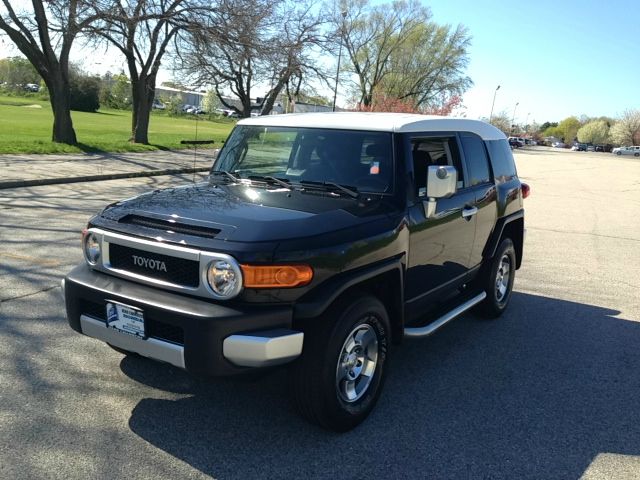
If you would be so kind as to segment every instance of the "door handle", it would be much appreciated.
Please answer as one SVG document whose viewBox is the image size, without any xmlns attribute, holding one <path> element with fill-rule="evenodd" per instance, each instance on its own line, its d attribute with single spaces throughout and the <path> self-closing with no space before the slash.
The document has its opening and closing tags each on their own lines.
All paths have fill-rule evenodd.
<svg viewBox="0 0 640 480">
<path fill-rule="evenodd" d="M 469 218 L 476 214 L 478 212 L 478 208 L 476 207 L 465 207 L 462 211 L 462 217 L 465 218 Z"/>
</svg>

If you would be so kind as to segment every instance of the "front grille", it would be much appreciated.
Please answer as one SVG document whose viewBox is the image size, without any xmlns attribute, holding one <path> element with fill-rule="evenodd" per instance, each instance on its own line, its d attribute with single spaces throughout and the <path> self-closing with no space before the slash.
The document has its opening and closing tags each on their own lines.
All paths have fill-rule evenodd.
<svg viewBox="0 0 640 480">
<path fill-rule="evenodd" d="M 109 243 L 109 260 L 111 267 L 147 277 L 164 281 L 183 286 L 196 288 L 199 284 L 199 261 L 188 260 L 145 251 L 112 243 Z M 147 260 L 146 265 L 143 260 L 134 261 L 134 257 L 140 257 Z"/>
<path fill-rule="evenodd" d="M 187 225 L 171 221 L 155 219 L 133 215 L 128 215 L 119 220 L 119 222 L 137 225 L 153 229 L 161 230 L 167 232 L 172 232 L 209 238 L 214 238 L 220 233 L 219 229 L 191 225 Z"/>
<path fill-rule="evenodd" d="M 182 328 L 177 326 L 172 325 L 158 321 L 143 311 L 146 335 L 149 337 L 171 342 L 184 346 L 184 332 Z M 81 312 L 83 314 L 99 320 L 106 321 L 106 307 L 105 303 L 94 302 L 83 299 L 80 304 Z"/>
</svg>

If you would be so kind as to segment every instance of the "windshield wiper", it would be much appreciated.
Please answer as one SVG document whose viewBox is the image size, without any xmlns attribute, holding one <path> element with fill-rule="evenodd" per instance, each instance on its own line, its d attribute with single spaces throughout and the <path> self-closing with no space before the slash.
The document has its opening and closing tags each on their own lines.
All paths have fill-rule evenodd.
<svg viewBox="0 0 640 480">
<path fill-rule="evenodd" d="M 349 188 L 334 182 L 303 180 L 299 183 L 306 186 L 317 187 L 325 187 L 328 191 L 330 186 L 332 190 L 338 190 L 343 193 L 355 199 L 359 198 L 359 194 L 353 186 Z"/>
<path fill-rule="evenodd" d="M 250 175 L 247 178 L 250 180 L 262 181 L 266 183 L 274 183 L 285 188 L 289 190 L 293 190 L 294 188 L 290 183 L 284 180 L 272 176 Z"/>
<path fill-rule="evenodd" d="M 216 170 L 218 171 L 214 171 L 210 172 L 210 177 L 217 176 L 223 176 L 227 179 L 230 180 L 235 183 L 239 183 L 240 179 L 229 172 L 225 170 Z"/>
</svg>

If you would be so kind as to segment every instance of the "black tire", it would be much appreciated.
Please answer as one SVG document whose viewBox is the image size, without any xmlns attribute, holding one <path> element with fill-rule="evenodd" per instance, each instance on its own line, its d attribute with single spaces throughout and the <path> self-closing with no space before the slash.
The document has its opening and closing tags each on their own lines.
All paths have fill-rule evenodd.
<svg viewBox="0 0 640 480">
<path fill-rule="evenodd" d="M 515 249 L 513 243 L 510 238 L 505 238 L 501 242 L 496 251 L 494 256 L 483 271 L 481 281 L 481 289 L 486 292 L 487 297 L 478 305 L 477 312 L 487 318 L 496 318 L 502 315 L 507 307 L 510 300 L 514 282 L 516 269 L 516 258 Z M 505 270 L 505 263 L 508 267 L 508 277 L 505 282 L 504 276 Z"/>
<path fill-rule="evenodd" d="M 634 153 L 635 158 L 636 157 L 639 157 L 640 155 L 640 153 Z"/>
<path fill-rule="evenodd" d="M 617 151 L 616 154 L 617 155 L 621 155 L 622 154 L 621 151 Z"/>
<path fill-rule="evenodd" d="M 350 302 L 339 302 L 320 318 L 311 320 L 304 330 L 305 334 L 302 356 L 293 364 L 291 377 L 293 400 L 300 414 L 311 422 L 330 430 L 344 432 L 352 429 L 364 421 L 376 404 L 383 386 L 390 342 L 390 323 L 385 307 L 377 298 L 366 294 Z M 349 345 L 355 345 L 351 353 L 347 354 Z M 358 352 L 358 335 L 361 343 Z M 373 344 L 373 334 L 377 343 Z M 375 353 L 375 363 L 371 360 Z M 351 394 L 352 399 L 344 399 Z M 366 375 L 367 369 L 372 375 Z"/>
</svg>

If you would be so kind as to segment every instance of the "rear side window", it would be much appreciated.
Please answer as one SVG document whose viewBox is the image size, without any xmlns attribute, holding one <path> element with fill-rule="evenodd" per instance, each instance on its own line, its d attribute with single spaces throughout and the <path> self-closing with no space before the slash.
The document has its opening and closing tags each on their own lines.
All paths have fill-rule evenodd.
<svg viewBox="0 0 640 480">
<path fill-rule="evenodd" d="M 462 133 L 460 136 L 468 169 L 469 177 L 469 186 L 472 186 L 490 182 L 490 171 L 486 152 L 484 144 L 479 136 L 469 133 Z"/>
<path fill-rule="evenodd" d="M 511 150 L 506 140 L 494 140 L 485 142 L 489 152 L 496 182 L 501 183 L 511 180 L 517 177 L 517 174 L 515 164 Z"/>
</svg>

